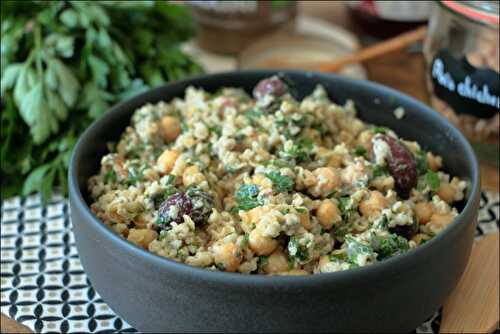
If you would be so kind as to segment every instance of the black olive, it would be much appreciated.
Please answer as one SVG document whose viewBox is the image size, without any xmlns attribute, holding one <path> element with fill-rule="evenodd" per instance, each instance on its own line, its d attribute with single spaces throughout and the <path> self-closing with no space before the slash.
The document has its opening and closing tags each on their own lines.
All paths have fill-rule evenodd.
<svg viewBox="0 0 500 334">
<path fill-rule="evenodd" d="M 284 95 L 288 92 L 288 88 L 286 84 L 277 76 L 272 76 L 272 77 L 261 80 L 255 87 L 253 91 L 253 96 L 258 100 L 268 95 L 276 97 L 280 97 Z"/>
<path fill-rule="evenodd" d="M 212 210 L 214 204 L 213 197 L 209 194 L 198 189 L 193 188 L 186 191 L 182 191 L 169 196 L 161 205 L 158 212 L 158 223 L 162 229 L 169 228 L 171 222 L 175 222 L 179 224 L 183 222 L 183 216 L 188 215 L 197 226 L 204 224 L 207 220 Z"/>
<path fill-rule="evenodd" d="M 399 141 L 387 135 L 379 135 L 376 137 L 387 143 L 391 151 L 391 155 L 387 160 L 389 172 L 394 179 L 398 193 L 402 198 L 408 198 L 411 189 L 415 187 L 417 183 L 417 177 L 418 177 L 416 160 L 413 154 Z"/>
</svg>

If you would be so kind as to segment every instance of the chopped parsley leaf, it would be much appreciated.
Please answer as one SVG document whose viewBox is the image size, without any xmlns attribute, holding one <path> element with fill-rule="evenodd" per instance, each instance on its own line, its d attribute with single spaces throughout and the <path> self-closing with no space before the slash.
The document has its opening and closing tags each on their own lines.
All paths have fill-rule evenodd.
<svg viewBox="0 0 500 334">
<path fill-rule="evenodd" d="M 372 128 L 372 131 L 377 134 L 385 134 L 387 132 L 386 128 L 382 127 L 376 127 Z"/>
<path fill-rule="evenodd" d="M 310 138 L 305 138 L 298 141 L 290 148 L 286 150 L 278 152 L 281 157 L 286 160 L 294 160 L 298 163 L 308 161 L 312 159 L 312 150 L 314 147 L 314 143 Z"/>
<path fill-rule="evenodd" d="M 168 175 L 166 178 L 165 184 L 168 185 L 173 185 L 175 183 L 176 177 L 175 175 Z"/>
<path fill-rule="evenodd" d="M 268 262 L 268 256 L 259 256 L 258 259 L 258 264 L 259 266 L 263 266 L 267 264 Z"/>
<path fill-rule="evenodd" d="M 365 244 L 360 242 L 348 234 L 345 239 L 346 239 L 347 249 L 347 256 L 350 262 L 359 265 L 358 260 L 358 256 L 365 256 L 369 259 L 375 259 L 376 255 L 373 250 L 371 246 Z"/>
<path fill-rule="evenodd" d="M 428 168 L 427 159 L 427 153 L 424 151 L 419 151 L 416 156 L 417 170 L 419 175 L 423 175 L 427 172 Z"/>
<path fill-rule="evenodd" d="M 362 146 L 357 146 L 354 151 L 354 154 L 358 156 L 364 156 L 367 152 L 367 150 Z"/>
<path fill-rule="evenodd" d="M 263 165 L 266 166 L 275 166 L 281 168 L 285 167 L 289 167 L 290 165 L 287 161 L 279 159 L 270 159 L 272 160 L 267 160 L 262 162 Z"/>
<path fill-rule="evenodd" d="M 408 251 L 409 247 L 408 241 L 404 238 L 395 234 L 390 234 L 387 238 L 383 238 L 375 236 L 372 236 L 371 240 L 371 244 L 373 248 L 378 255 L 377 258 L 379 260 L 383 260 Z"/>
<path fill-rule="evenodd" d="M 440 181 L 438 175 L 433 171 L 429 169 L 425 175 L 425 181 L 426 183 L 433 192 L 434 190 L 434 192 L 438 190 L 440 186 Z"/>
<path fill-rule="evenodd" d="M 133 166 L 128 169 L 128 175 L 126 180 L 126 184 L 129 185 L 134 185 L 138 182 L 143 181 L 144 177 L 142 173 L 142 169 L 141 171 L 137 171 L 137 169 Z"/>
<path fill-rule="evenodd" d="M 104 176 L 104 183 L 113 183 L 117 181 L 117 177 L 116 172 L 112 169 L 108 171 L 107 171 Z"/>
<path fill-rule="evenodd" d="M 222 134 L 222 128 L 219 126 L 211 126 L 209 127 L 208 128 L 209 132 L 214 133 L 218 136 L 221 136 Z"/>
<path fill-rule="evenodd" d="M 277 190 L 280 192 L 288 192 L 293 190 L 294 186 L 294 181 L 290 178 L 287 176 L 281 175 L 279 172 L 273 171 L 265 174 L 267 178 L 268 178 L 272 181 L 274 186 L 276 186 Z"/>
<path fill-rule="evenodd" d="M 290 257 L 294 258 L 300 261 L 304 261 L 308 259 L 308 254 L 307 249 L 306 249 L 298 243 L 297 239 L 293 236 L 292 235 L 289 242 L 287 247 Z"/>
<path fill-rule="evenodd" d="M 373 178 L 376 178 L 381 176 L 385 176 L 389 174 L 389 173 L 388 169 L 386 165 L 375 165 L 373 168 Z"/>
<path fill-rule="evenodd" d="M 247 211 L 263 204 L 262 200 L 258 199 L 259 189 L 258 185 L 252 184 L 245 184 L 240 187 L 236 193 L 236 199 L 237 205 L 234 210 L 243 210 Z"/>
<path fill-rule="evenodd" d="M 259 121 L 259 118 L 265 114 L 260 110 L 257 108 L 254 109 L 251 109 L 245 112 L 244 115 L 249 121 L 253 126 L 257 125 Z"/>
</svg>

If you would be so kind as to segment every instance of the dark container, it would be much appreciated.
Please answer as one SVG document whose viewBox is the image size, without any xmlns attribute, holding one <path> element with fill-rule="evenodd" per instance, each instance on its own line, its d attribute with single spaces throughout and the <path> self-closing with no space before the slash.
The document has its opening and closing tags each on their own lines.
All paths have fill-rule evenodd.
<svg viewBox="0 0 500 334">
<path fill-rule="evenodd" d="M 116 106 L 86 130 L 74 149 L 69 172 L 70 201 L 72 221 L 81 261 L 93 285 L 112 309 L 137 329 L 148 332 L 189 331 L 272 332 L 349 331 L 400 332 L 412 330 L 437 310 L 444 302 L 456 285 L 467 263 L 472 245 L 479 203 L 479 171 L 475 156 L 466 139 L 446 119 L 416 100 L 391 89 L 366 81 L 359 81 L 332 75 L 295 71 L 284 71 L 296 85 L 301 97 L 310 93 L 316 84 L 324 85 L 332 100 L 341 103 L 348 99 L 355 100 L 361 120 L 390 127 L 406 139 L 417 140 L 423 147 L 443 156 L 447 172 L 467 180 L 469 188 L 459 216 L 445 231 L 423 245 L 404 254 L 369 266 L 336 273 L 293 277 L 245 275 L 211 271 L 193 267 L 166 259 L 139 248 L 116 235 L 93 215 L 88 206 L 86 179 L 98 171 L 100 158 L 106 153 L 106 142 L 116 140 L 127 124 L 134 110 L 146 103 L 153 103 L 183 95 L 186 87 L 193 85 L 212 91 L 224 86 L 244 87 L 249 93 L 259 80 L 272 75 L 273 71 L 244 71 L 203 76 L 180 81 L 146 92 Z M 393 109 L 402 106 L 407 111 L 402 121 L 394 118 Z"/>
</svg>

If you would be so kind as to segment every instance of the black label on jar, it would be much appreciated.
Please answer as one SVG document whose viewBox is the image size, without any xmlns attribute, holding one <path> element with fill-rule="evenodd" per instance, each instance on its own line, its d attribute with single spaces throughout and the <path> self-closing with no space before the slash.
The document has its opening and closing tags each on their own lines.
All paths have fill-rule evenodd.
<svg viewBox="0 0 500 334">
<path fill-rule="evenodd" d="M 433 84 L 434 90 L 434 94 L 453 108 L 456 113 L 461 114 L 469 114 L 479 118 L 490 118 L 500 111 L 499 73 L 487 68 L 477 68 L 471 65 L 465 57 L 458 59 L 454 57 L 446 50 L 442 50 L 435 56 L 430 69 L 430 74 Z"/>
</svg>

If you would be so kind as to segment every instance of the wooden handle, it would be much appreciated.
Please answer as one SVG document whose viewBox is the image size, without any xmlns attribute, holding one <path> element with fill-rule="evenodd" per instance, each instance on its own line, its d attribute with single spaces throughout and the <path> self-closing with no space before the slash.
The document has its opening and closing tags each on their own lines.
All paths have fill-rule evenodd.
<svg viewBox="0 0 500 334">
<path fill-rule="evenodd" d="M 443 308 L 440 333 L 491 333 L 497 328 L 499 321 L 499 232 L 486 236 L 475 243 L 468 265 L 459 283 L 446 303 Z"/>
<path fill-rule="evenodd" d="M 414 30 L 402 34 L 382 42 L 349 55 L 339 58 L 332 62 L 325 63 L 319 66 L 319 70 L 325 72 L 336 72 L 345 66 L 348 65 L 365 61 L 369 59 L 375 58 L 388 53 L 402 49 L 416 42 L 424 39 L 427 33 L 427 26 L 424 25 Z"/>
</svg>

